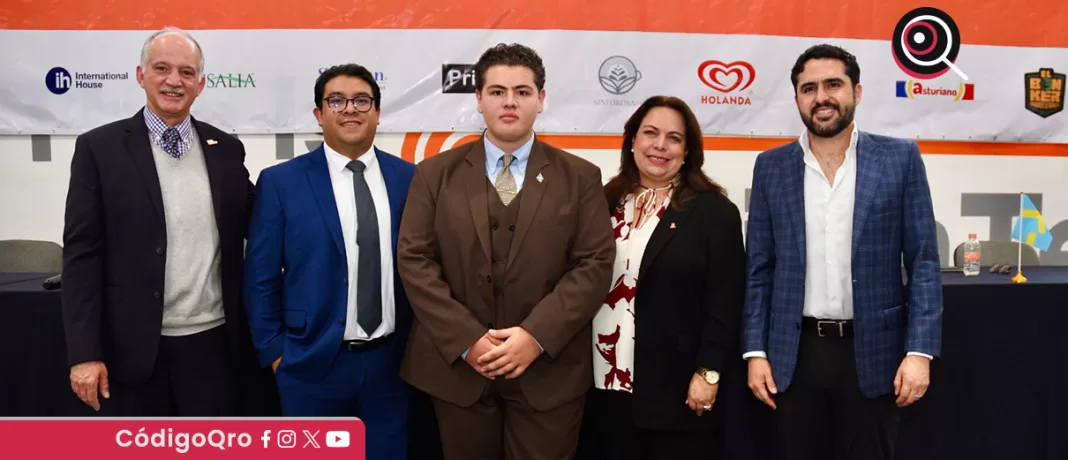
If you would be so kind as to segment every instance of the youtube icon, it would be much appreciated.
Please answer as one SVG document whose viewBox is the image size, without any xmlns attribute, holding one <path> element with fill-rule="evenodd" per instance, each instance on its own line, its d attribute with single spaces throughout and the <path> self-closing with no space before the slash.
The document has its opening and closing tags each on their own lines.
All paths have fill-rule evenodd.
<svg viewBox="0 0 1068 460">
<path fill-rule="evenodd" d="M 347 448 L 350 444 L 350 436 L 348 431 L 330 431 L 326 433 L 326 446 L 332 448 Z"/>
</svg>

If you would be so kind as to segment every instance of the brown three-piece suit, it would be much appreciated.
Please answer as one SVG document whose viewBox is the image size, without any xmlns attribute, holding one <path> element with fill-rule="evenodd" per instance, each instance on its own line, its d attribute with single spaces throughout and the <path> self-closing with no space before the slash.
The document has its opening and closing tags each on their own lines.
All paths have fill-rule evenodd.
<svg viewBox="0 0 1068 460">
<path fill-rule="evenodd" d="M 506 206 L 487 176 L 485 138 L 436 155 L 419 163 L 409 193 L 400 228 L 397 253 L 399 272 L 416 317 L 401 371 L 402 378 L 432 397 L 440 426 L 446 459 L 546 459 L 571 458 L 577 445 L 585 394 L 592 386 L 592 343 L 590 322 L 609 291 L 616 248 L 598 166 L 534 139 L 519 194 Z M 469 366 L 461 356 L 490 329 L 504 329 L 517 326 L 527 330 L 544 350 L 519 378 L 488 380 Z"/>
</svg>

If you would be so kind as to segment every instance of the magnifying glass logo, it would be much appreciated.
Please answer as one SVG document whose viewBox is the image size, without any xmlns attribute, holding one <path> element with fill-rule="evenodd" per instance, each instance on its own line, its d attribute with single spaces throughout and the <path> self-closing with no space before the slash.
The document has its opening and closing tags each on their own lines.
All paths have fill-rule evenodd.
<svg viewBox="0 0 1068 460">
<path fill-rule="evenodd" d="M 904 15 L 896 25 L 892 41 L 892 53 L 899 68 L 914 78 L 923 79 L 931 79 L 943 75 L 951 69 L 967 82 L 968 78 L 954 63 L 960 50 L 961 42 L 960 31 L 951 17 L 944 12 L 935 8 L 925 7 L 915 9 Z"/>
</svg>

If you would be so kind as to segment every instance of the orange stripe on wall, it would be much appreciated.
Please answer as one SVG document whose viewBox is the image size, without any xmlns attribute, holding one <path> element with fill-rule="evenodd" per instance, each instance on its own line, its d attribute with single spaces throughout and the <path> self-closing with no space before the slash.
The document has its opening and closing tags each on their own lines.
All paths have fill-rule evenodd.
<svg viewBox="0 0 1068 460">
<path fill-rule="evenodd" d="M 67 30 L 154 30 L 170 25 L 192 29 L 546 29 L 738 34 L 889 40 L 898 18 L 918 4 L 904 5 L 900 2 L 809 0 L 752 0 L 748 2 L 721 0 L 582 0 L 543 0 L 536 2 L 497 2 L 495 8 L 480 0 L 362 0 L 357 2 L 336 0 L 188 0 L 181 2 L 145 2 L 141 0 L 87 0 L 77 1 L 41 0 L 14 0 L 0 4 L 0 29 Z M 1033 0 L 1021 3 L 990 0 L 943 0 L 924 3 L 945 10 L 959 26 L 964 44 L 1039 47 L 1068 47 L 1068 11 L 1060 0 Z"/>
<path fill-rule="evenodd" d="M 955 141 L 917 141 L 922 154 L 964 155 L 1068 157 L 1068 144 L 959 142 Z M 609 150 L 617 153 L 622 145 L 622 136 L 563 135 L 540 135 L 539 139 L 558 148 L 569 150 Z M 753 138 L 704 136 L 704 147 L 706 151 L 764 151 L 793 141 L 796 138 Z M 428 158 L 441 152 L 444 140 L 450 133 L 435 133 L 430 136 L 443 135 L 441 142 L 432 145 L 429 141 L 423 158 Z M 457 141 L 453 146 L 457 146 L 480 139 L 480 135 L 468 135 Z"/>
<path fill-rule="evenodd" d="M 406 133 L 402 143 L 401 152 L 401 158 L 407 161 L 414 163 L 416 162 L 416 152 L 418 143 L 421 137 L 421 133 Z"/>
</svg>

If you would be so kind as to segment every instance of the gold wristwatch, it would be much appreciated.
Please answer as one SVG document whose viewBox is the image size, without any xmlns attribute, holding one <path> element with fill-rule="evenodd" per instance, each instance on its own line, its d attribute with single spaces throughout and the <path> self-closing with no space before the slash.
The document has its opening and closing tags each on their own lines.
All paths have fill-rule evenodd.
<svg viewBox="0 0 1068 460">
<path fill-rule="evenodd" d="M 704 378 L 707 383 L 711 385 L 715 385 L 719 383 L 720 376 L 718 372 L 704 368 L 698 368 L 696 373 L 703 378 Z"/>
</svg>

